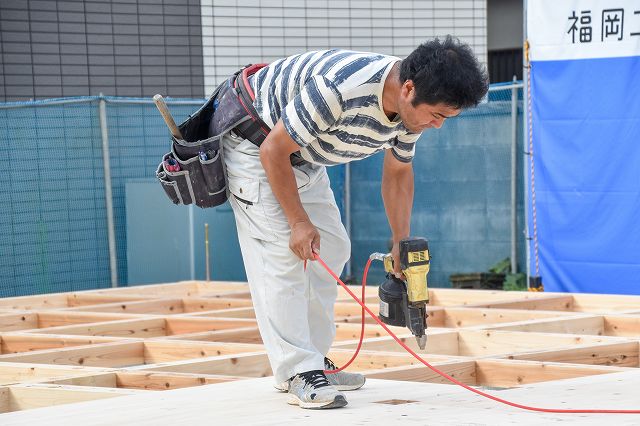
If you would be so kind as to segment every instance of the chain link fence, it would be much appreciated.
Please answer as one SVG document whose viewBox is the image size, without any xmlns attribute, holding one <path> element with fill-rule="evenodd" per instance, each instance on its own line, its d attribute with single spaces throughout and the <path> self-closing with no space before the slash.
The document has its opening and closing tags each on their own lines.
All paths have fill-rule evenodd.
<svg viewBox="0 0 640 426">
<path fill-rule="evenodd" d="M 23 102 L 0 103 L 0 157 L 2 161 L 0 232 L 0 297 L 83 290 L 128 285 L 129 268 L 151 268 L 153 264 L 127 264 L 127 210 L 125 190 L 127 182 L 155 179 L 155 170 L 161 157 L 169 148 L 168 130 L 150 99 L 98 96 Z M 448 286 L 448 273 L 483 267 L 491 259 L 511 256 L 523 265 L 522 175 L 521 170 L 521 84 L 491 87 L 489 101 L 449 122 L 441 130 L 425 133 L 419 142 L 414 166 L 416 173 L 416 194 L 411 233 L 429 238 L 435 256 L 431 275 L 436 285 Z M 353 241 L 353 257 L 345 275 L 358 277 L 370 251 L 385 251 L 389 232 L 380 197 L 381 155 L 366 160 L 329 169 L 334 192 Z M 180 122 L 202 105 L 203 99 L 168 99 L 168 104 L 176 121 Z M 513 156 L 512 146 L 516 148 L 515 210 L 512 204 L 514 187 L 511 179 Z M 198 271 L 182 279 L 203 279 L 204 271 Z M 371 283 L 380 278 L 383 272 L 373 269 Z M 512 239 L 518 251 L 514 257 Z M 191 256 L 200 254 L 192 248 Z"/>
</svg>

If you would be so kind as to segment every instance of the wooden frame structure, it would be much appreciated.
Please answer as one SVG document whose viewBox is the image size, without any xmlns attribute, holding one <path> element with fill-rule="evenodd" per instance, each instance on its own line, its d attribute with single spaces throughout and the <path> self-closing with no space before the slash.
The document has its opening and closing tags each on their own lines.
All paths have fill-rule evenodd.
<svg viewBox="0 0 640 426">
<path fill-rule="evenodd" d="M 271 371 L 257 327 L 246 283 L 189 282 L 0 299 L 0 414 L 31 408 L 269 376 Z M 430 294 L 428 343 L 425 351 L 420 351 L 408 329 L 391 327 L 397 334 L 435 366 L 465 383 L 476 386 L 507 388 L 546 381 L 637 370 L 640 365 L 640 296 L 627 296 L 433 289 Z M 410 356 L 379 326 L 368 318 L 363 350 L 348 370 L 362 372 L 371 378 L 440 383 L 449 383 Z M 336 309 L 336 340 L 329 356 L 339 365 L 349 360 L 357 343 L 361 308 L 340 288 Z M 366 303 L 376 313 L 378 301 L 376 288 L 369 288 Z M 360 288 L 351 287 L 357 295 Z"/>
</svg>

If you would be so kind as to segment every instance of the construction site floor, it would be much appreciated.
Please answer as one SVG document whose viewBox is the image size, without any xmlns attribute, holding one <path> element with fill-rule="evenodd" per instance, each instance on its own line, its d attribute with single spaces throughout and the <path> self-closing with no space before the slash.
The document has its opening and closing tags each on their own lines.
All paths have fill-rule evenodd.
<svg viewBox="0 0 640 426">
<path fill-rule="evenodd" d="M 4 414 L 2 418 L 2 426 L 25 425 L 137 425 L 170 425 L 174 426 L 203 424 L 222 425 L 271 425 L 294 424 L 316 425 L 445 424 L 463 425 L 556 424 L 602 425 L 606 422 L 617 425 L 636 425 L 640 423 L 640 415 L 609 415 L 555 414 L 528 412 L 502 405 L 480 397 L 461 388 L 448 385 L 372 379 L 360 390 L 346 393 L 350 404 L 342 409 L 324 410 L 305 410 L 285 404 L 286 395 L 272 388 L 272 378 L 268 377 L 161 392 L 157 392 L 29 410 Z M 640 371 L 595 376 L 536 384 L 508 390 L 490 390 L 495 395 L 522 403 L 547 407 L 570 408 L 602 408 L 621 409 L 640 408 L 640 400 L 637 390 L 640 386 Z"/>
</svg>

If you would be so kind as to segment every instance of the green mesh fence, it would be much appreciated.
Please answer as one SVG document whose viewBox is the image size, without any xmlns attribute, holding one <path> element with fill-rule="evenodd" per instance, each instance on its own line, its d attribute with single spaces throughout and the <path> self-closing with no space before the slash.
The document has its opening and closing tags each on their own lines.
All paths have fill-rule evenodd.
<svg viewBox="0 0 640 426">
<path fill-rule="evenodd" d="M 112 286 L 105 188 L 103 145 L 99 108 L 101 99 L 105 102 L 112 195 L 117 284 L 128 285 L 129 268 L 151 268 L 154 263 L 129 265 L 127 261 L 127 227 L 148 224 L 126 224 L 125 190 L 127 182 L 143 179 L 152 180 L 161 155 L 169 149 L 168 130 L 150 99 L 99 97 L 82 97 L 30 102 L 0 103 L 1 210 L 0 225 L 0 297 L 105 288 Z M 493 87 L 488 102 L 447 122 L 441 130 L 426 132 L 419 142 L 414 166 L 416 173 L 416 193 L 411 233 L 429 238 L 434 258 L 430 277 L 435 285 L 447 286 L 449 273 L 485 269 L 493 262 L 509 256 L 510 162 L 511 128 L 511 88 Z M 358 278 L 370 252 L 386 250 L 389 232 L 380 197 L 381 155 L 351 164 L 351 226 L 353 251 L 351 275 Z M 180 122 L 199 107 L 204 100 L 168 100 L 175 121 Z M 344 217 L 343 199 L 344 167 L 329 168 L 333 189 Z M 519 100 L 518 118 L 518 188 L 522 188 L 521 156 L 521 104 Z M 521 189 L 518 195 L 518 230 L 523 228 Z M 380 281 L 383 274 L 378 265 L 372 272 L 371 284 Z M 524 256 L 523 235 L 518 234 L 519 259 Z M 202 279 L 203 272 L 199 271 L 194 278 Z M 225 267 L 242 269 L 240 264 Z"/>
<path fill-rule="evenodd" d="M 4 164 L 3 183 L 0 187 L 0 196 L 3 202 L 0 218 L 0 296 L 10 296 L 111 287 L 110 258 L 106 210 L 102 141 L 98 96 L 56 100 L 0 104 L 0 157 Z M 124 195 L 125 181 L 134 178 L 152 178 L 161 155 L 168 150 L 168 132 L 154 105 L 146 99 L 105 98 L 110 157 L 118 281 L 120 285 L 127 285 L 126 234 Z M 178 100 L 169 103 L 176 120 L 182 120 L 201 104 L 201 100 Z"/>
</svg>

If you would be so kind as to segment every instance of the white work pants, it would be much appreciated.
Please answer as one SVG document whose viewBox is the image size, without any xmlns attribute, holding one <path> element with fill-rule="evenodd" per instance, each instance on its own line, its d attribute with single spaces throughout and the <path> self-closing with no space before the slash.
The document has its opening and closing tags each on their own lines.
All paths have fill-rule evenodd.
<svg viewBox="0 0 640 426">
<path fill-rule="evenodd" d="M 249 141 L 230 135 L 223 138 L 223 151 L 230 192 L 229 200 L 234 212 L 240 245 L 258 324 L 276 381 L 280 383 L 301 372 L 324 369 L 324 357 L 330 348 L 335 334 L 333 308 L 337 293 L 337 284 L 318 262 L 309 262 L 305 273 L 303 263 L 289 248 L 290 229 L 282 208 L 273 193 L 260 160 L 258 148 Z M 340 217 L 324 166 L 305 164 L 293 168 L 302 205 L 320 234 L 320 255 L 330 268 L 339 275 L 350 256 L 350 243 Z"/>
</svg>

